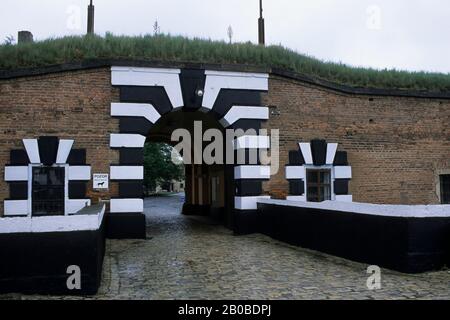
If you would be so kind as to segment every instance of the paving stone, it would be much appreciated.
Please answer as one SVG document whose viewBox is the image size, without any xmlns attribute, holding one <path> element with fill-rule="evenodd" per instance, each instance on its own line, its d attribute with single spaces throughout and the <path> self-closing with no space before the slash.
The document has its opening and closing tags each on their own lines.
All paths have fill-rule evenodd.
<svg viewBox="0 0 450 320">
<path fill-rule="evenodd" d="M 204 218 L 188 217 L 179 214 L 183 199 L 179 197 L 145 199 L 145 207 L 148 225 L 147 232 L 148 239 L 143 241 L 129 240 L 107 240 L 102 284 L 98 294 L 93 297 L 50 297 L 56 299 L 256 299 L 359 299 L 450 299 L 450 271 L 445 271 L 411 275 L 404 274 L 382 269 L 382 289 L 372 291 L 366 288 L 367 272 L 367 265 L 354 262 L 305 249 L 288 245 L 259 234 L 235 237 L 231 231 Z M 48 299 L 48 296 L 4 295 L 0 299 Z"/>
</svg>

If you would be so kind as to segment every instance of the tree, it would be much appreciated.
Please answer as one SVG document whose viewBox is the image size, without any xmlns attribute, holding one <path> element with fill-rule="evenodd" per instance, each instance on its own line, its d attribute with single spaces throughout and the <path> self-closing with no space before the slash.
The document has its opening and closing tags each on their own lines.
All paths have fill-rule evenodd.
<svg viewBox="0 0 450 320">
<path fill-rule="evenodd" d="M 181 163 L 176 163 L 172 162 L 171 155 L 173 149 L 171 146 L 164 143 L 147 143 L 144 148 L 144 185 L 146 192 L 155 190 L 158 185 L 169 183 L 173 180 L 182 180 L 184 177 L 184 165 Z"/>
<path fill-rule="evenodd" d="M 10 35 L 6 37 L 4 43 L 6 45 L 13 45 L 15 41 L 15 38 L 11 35 Z"/>
</svg>

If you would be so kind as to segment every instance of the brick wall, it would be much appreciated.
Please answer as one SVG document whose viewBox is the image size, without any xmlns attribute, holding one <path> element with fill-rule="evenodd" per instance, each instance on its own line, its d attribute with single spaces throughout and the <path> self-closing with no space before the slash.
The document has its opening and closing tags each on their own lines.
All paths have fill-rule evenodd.
<svg viewBox="0 0 450 320">
<path fill-rule="evenodd" d="M 442 100 L 390 97 L 375 97 L 346 95 L 284 78 L 272 77 L 269 83 L 269 93 L 264 98 L 264 104 L 276 106 L 281 115 L 271 115 L 266 128 L 280 128 L 280 169 L 277 175 L 264 185 L 265 192 L 277 198 L 284 198 L 288 191 L 288 185 L 285 179 L 284 167 L 288 162 L 288 150 L 297 150 L 299 141 L 309 142 L 312 138 L 320 138 L 339 143 L 338 150 L 347 151 L 349 163 L 353 170 L 353 178 L 350 184 L 350 190 L 356 202 L 400 204 L 419 204 L 440 203 L 436 186 L 439 172 L 450 169 L 450 101 Z"/>
<path fill-rule="evenodd" d="M 87 164 L 92 165 L 92 173 L 109 173 L 109 163 L 118 163 L 118 153 L 109 149 L 109 133 L 118 131 L 118 121 L 111 118 L 110 113 L 110 103 L 114 100 L 118 101 L 118 91 L 110 86 L 110 68 L 103 68 L 94 70 L 60 73 L 41 76 L 21 78 L 10 80 L 0 80 L 0 206 L 0 215 L 3 215 L 3 200 L 9 197 L 9 189 L 8 184 L 4 182 L 4 166 L 9 163 L 9 153 L 11 149 L 18 148 L 23 149 L 22 138 L 36 138 L 42 135 L 49 135 L 75 140 L 73 148 L 85 148 L 87 155 Z M 92 180 L 88 185 L 88 194 L 94 203 L 99 199 L 117 195 L 117 184 L 110 184 L 110 194 L 92 192 Z"/>
<path fill-rule="evenodd" d="M 288 163 L 288 151 L 298 149 L 297 142 L 318 138 L 339 143 L 339 150 L 347 151 L 354 175 L 349 188 L 357 202 L 408 204 L 439 203 L 437 191 L 438 173 L 450 171 L 450 101 L 442 100 L 388 97 L 375 97 L 348 95 L 280 77 L 271 77 L 269 84 L 269 93 L 264 96 L 264 104 L 278 107 L 279 115 L 271 115 L 270 120 L 265 124 L 266 128 L 280 129 L 280 171 L 264 184 L 265 192 L 277 198 L 285 198 L 288 188 L 283 166 Z M 87 148 L 87 163 L 91 165 L 93 173 L 107 173 L 110 164 L 118 163 L 118 152 L 109 149 L 109 133 L 118 131 L 118 121 L 110 117 L 110 102 L 119 101 L 118 90 L 111 87 L 110 68 L 97 69 L 62 73 L 0 81 L 0 215 L 3 215 L 3 199 L 9 198 L 9 189 L 3 178 L 5 164 L 9 164 L 9 151 L 14 148 L 23 148 L 22 138 L 36 138 L 42 135 L 52 135 L 75 140 L 74 148 Z M 118 194 L 117 183 L 110 183 L 110 193 L 96 193 L 89 189 L 88 193 L 95 203 L 99 197 L 104 199 Z"/>
</svg>

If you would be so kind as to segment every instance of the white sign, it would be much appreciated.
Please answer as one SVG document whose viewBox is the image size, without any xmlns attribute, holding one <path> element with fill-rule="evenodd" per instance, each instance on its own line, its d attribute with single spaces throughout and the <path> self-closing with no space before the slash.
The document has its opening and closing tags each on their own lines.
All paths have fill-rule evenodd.
<svg viewBox="0 0 450 320">
<path fill-rule="evenodd" d="M 108 189 L 109 187 L 109 174 L 93 174 L 93 188 L 96 189 Z"/>
</svg>

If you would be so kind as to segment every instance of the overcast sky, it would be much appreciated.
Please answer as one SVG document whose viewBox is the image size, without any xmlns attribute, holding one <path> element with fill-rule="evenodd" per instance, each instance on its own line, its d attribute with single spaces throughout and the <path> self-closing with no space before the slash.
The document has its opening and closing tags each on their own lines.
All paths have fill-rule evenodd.
<svg viewBox="0 0 450 320">
<path fill-rule="evenodd" d="M 444 0 L 264 0 L 264 14 L 266 22 L 266 41 L 270 44 L 280 44 L 320 59 L 346 63 L 357 66 L 450 72 L 450 1 Z M 227 27 L 231 25 L 234 32 L 233 41 L 257 41 L 258 0 L 94 0 L 96 13 L 95 22 L 96 33 L 103 34 L 108 31 L 118 34 L 134 35 L 152 33 L 155 20 L 160 24 L 161 32 L 196 37 L 227 40 Z M 85 33 L 88 0 L 2 0 L 0 14 L 0 40 L 11 34 L 17 39 L 17 30 L 31 30 L 37 40 L 72 34 L 81 34 Z"/>
</svg>

